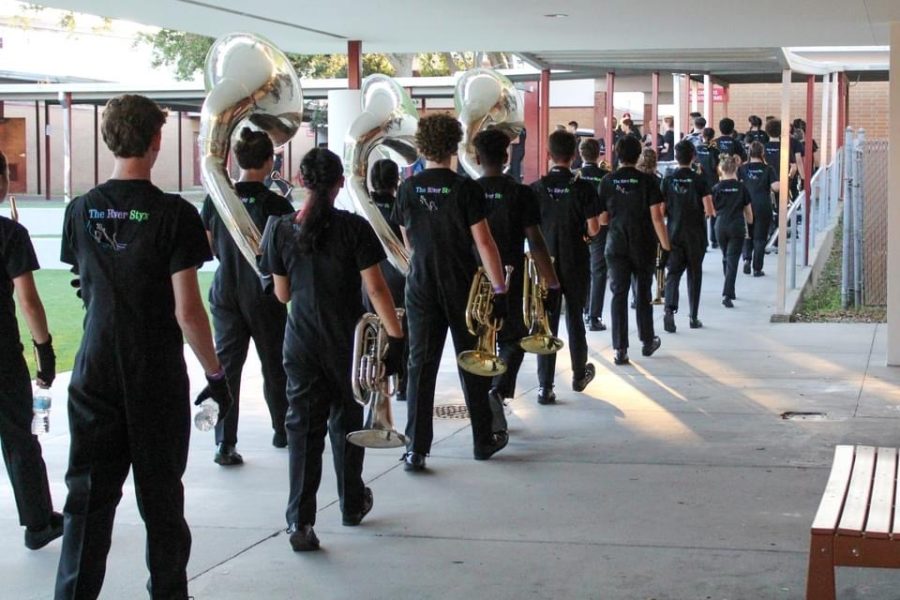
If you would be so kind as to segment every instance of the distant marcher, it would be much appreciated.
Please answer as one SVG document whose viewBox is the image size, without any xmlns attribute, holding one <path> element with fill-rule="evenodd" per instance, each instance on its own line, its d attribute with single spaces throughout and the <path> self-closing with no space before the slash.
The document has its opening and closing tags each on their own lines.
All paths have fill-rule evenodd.
<svg viewBox="0 0 900 600">
<path fill-rule="evenodd" d="M 721 181 L 712 189 L 713 203 L 717 217 L 716 232 L 723 258 L 723 270 L 725 275 L 722 304 L 731 309 L 736 298 L 735 283 L 738 265 L 747 232 L 747 226 L 753 222 L 753 213 L 751 207 L 751 197 L 746 187 L 736 177 L 738 162 L 734 156 L 725 156 L 720 163 Z"/>
</svg>

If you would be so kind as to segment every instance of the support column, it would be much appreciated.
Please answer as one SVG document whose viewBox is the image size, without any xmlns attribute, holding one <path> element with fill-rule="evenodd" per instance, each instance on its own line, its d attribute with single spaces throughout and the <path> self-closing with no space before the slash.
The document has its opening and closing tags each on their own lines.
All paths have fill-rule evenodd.
<svg viewBox="0 0 900 600">
<path fill-rule="evenodd" d="M 782 88 L 781 111 L 782 134 L 780 140 L 780 180 L 778 222 L 777 286 L 776 309 L 776 314 L 784 316 L 786 309 L 787 281 L 787 215 L 789 203 L 789 172 L 790 142 L 791 138 L 789 134 L 791 87 L 791 70 L 785 69 L 782 73 Z"/>
<path fill-rule="evenodd" d="M 831 98 L 831 107 L 830 111 L 831 119 L 831 133 L 830 137 L 831 143 L 831 158 L 836 157 L 838 149 L 842 146 L 841 140 L 843 135 L 839 130 L 838 91 L 840 76 L 838 72 L 832 74 L 830 94 Z"/>
<path fill-rule="evenodd" d="M 44 137 L 46 161 L 45 184 L 45 199 L 49 200 L 51 197 L 51 135 L 50 122 L 49 103 L 45 99 L 44 104 Z"/>
<path fill-rule="evenodd" d="M 40 106 L 38 101 L 36 100 L 34 105 L 35 111 L 35 125 L 36 167 L 36 194 L 41 196 L 42 184 L 42 178 L 41 173 L 42 169 L 41 146 Z"/>
<path fill-rule="evenodd" d="M 887 350 L 887 364 L 893 366 L 900 365 L 900 129 L 897 125 L 900 121 L 900 22 L 892 22 L 890 33 L 890 61 L 889 122 L 893 123 L 889 135 L 889 160 L 887 246 L 887 324 L 888 331 Z"/>
<path fill-rule="evenodd" d="M 831 160 L 829 128 L 829 102 L 831 74 L 822 75 L 822 112 L 819 144 L 820 150 L 820 163 L 823 168 L 827 166 Z"/>
<path fill-rule="evenodd" d="M 707 127 L 713 127 L 713 108 L 712 110 L 713 102 L 713 93 L 711 76 L 705 73 L 703 81 L 703 88 L 704 92 L 703 103 L 703 115 L 707 122 Z"/>
<path fill-rule="evenodd" d="M 660 73 L 658 71 L 651 73 L 651 111 L 650 132 L 654 151 L 659 152 L 658 136 L 659 132 L 659 93 Z"/>
<path fill-rule="evenodd" d="M 67 203 L 72 200 L 72 113 L 72 96 L 70 92 L 60 92 L 60 101 L 63 112 L 63 159 L 64 201 Z"/>
<path fill-rule="evenodd" d="M 807 82 L 806 115 L 806 131 L 804 137 L 805 144 L 804 161 L 804 179 L 805 201 L 803 217 L 803 224 L 805 231 L 804 259 L 803 264 L 808 266 L 809 262 L 811 210 L 812 190 L 811 181 L 814 162 L 813 137 L 815 75 L 808 75 Z"/>
<path fill-rule="evenodd" d="M 682 84 L 680 89 L 681 97 L 681 121 L 682 125 L 680 131 L 680 135 L 683 136 L 693 128 L 693 123 L 690 118 L 690 112 L 692 112 L 691 103 L 691 81 L 690 76 L 686 74 L 681 75 Z M 675 137 L 676 144 L 680 141 L 680 137 Z"/>
<path fill-rule="evenodd" d="M 838 142 L 840 146 L 844 146 L 845 136 L 845 132 L 848 125 L 846 108 L 847 104 L 847 78 L 844 72 L 838 74 L 838 97 L 837 101 L 838 125 Z"/>
<path fill-rule="evenodd" d="M 355 90 L 361 89 L 362 73 L 362 64 L 361 41 L 348 41 L 348 89 Z"/>
<path fill-rule="evenodd" d="M 681 75 L 673 74 L 673 93 L 674 113 L 673 118 L 674 128 L 673 132 L 674 138 L 674 142 L 678 143 L 681 137 L 684 127 L 683 93 L 682 92 L 683 81 Z"/>
<path fill-rule="evenodd" d="M 615 168 L 614 130 L 613 126 L 614 112 L 615 74 L 612 70 L 606 73 L 606 85 L 607 89 L 606 94 L 607 99 L 606 114 L 605 149 L 606 147 L 605 159 L 608 163 L 611 170 Z"/>
<path fill-rule="evenodd" d="M 94 103 L 93 110 L 93 158 L 94 180 L 94 186 L 99 185 L 99 135 L 98 131 L 99 113 L 99 106 Z"/>
<path fill-rule="evenodd" d="M 178 188 L 179 192 L 183 191 L 183 141 L 182 137 L 183 133 L 183 113 L 179 110 L 177 113 L 177 130 L 178 142 L 177 146 L 178 174 Z"/>
<path fill-rule="evenodd" d="M 539 112 L 538 169 L 539 176 L 543 176 L 547 174 L 548 170 L 548 139 L 550 132 L 549 114 L 550 104 L 550 69 L 545 69 L 541 71 L 539 86 Z"/>
<path fill-rule="evenodd" d="M 605 121 L 607 109 L 607 98 L 605 92 L 595 91 L 594 96 L 594 137 L 597 139 L 605 139 L 606 125 Z"/>
</svg>

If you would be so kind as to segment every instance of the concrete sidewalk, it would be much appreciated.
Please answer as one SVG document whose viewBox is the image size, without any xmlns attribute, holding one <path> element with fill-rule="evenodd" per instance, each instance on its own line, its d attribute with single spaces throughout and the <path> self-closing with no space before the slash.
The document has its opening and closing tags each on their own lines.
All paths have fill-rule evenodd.
<svg viewBox="0 0 900 600">
<path fill-rule="evenodd" d="M 212 435 L 194 434 L 186 477 L 187 515 L 195 541 L 190 565 L 191 593 L 198 599 L 592 598 L 606 600 L 803 599 L 810 524 L 826 482 L 834 444 L 853 443 L 894 446 L 900 443 L 900 371 L 884 367 L 885 331 L 884 325 L 770 324 L 776 280 L 738 275 L 736 309 L 722 308 L 720 254 L 712 251 L 706 258 L 701 330 L 688 330 L 686 315 L 679 315 L 677 334 L 662 333 L 660 309 L 655 312 L 663 346 L 653 358 L 642 358 L 632 331 L 632 366 L 614 367 L 609 332 L 587 334 L 598 376 L 583 394 L 571 392 L 568 351 L 558 359 L 557 406 L 536 405 L 534 357 L 527 357 L 520 380 L 520 396 L 511 403 L 511 445 L 486 463 L 472 461 L 471 433 L 466 421 L 435 419 L 437 439 L 426 475 L 403 472 L 397 451 L 368 451 L 364 473 L 375 494 L 375 508 L 359 528 L 342 528 L 329 452 L 319 496 L 321 510 L 316 528 L 324 549 L 320 553 L 294 554 L 282 529 L 287 489 L 287 451 L 272 448 L 257 363 L 247 366 L 239 447 L 247 464 L 227 470 L 214 464 Z M 32 553 L 24 548 L 6 476 L 0 480 L 1 597 L 50 598 L 60 543 Z M 145 597 L 144 532 L 129 481 L 118 514 L 103 597 L 113 599 Z M 841 569 L 837 578 L 840 599 L 900 599 L 900 571 Z M 68 443 L 63 380 L 57 386 L 51 433 L 44 442 L 55 502 L 62 506 Z M 462 403 L 452 353 L 448 346 L 440 373 L 438 403 Z M 784 411 L 823 412 L 817 420 L 783 420 Z M 192 360 L 192 378 L 198 390 L 203 377 Z M 406 409 L 394 406 L 402 427 Z M 776 257 L 770 256 L 766 267 L 774 274 Z"/>
</svg>

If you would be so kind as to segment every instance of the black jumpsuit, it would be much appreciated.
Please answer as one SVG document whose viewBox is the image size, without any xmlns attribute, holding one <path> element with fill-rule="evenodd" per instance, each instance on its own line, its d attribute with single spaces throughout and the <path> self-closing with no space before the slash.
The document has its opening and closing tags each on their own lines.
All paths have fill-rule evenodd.
<svg viewBox="0 0 900 600">
<path fill-rule="evenodd" d="M 719 150 L 715 147 L 704 143 L 697 146 L 696 160 L 701 165 L 701 173 L 706 180 L 709 190 L 719 181 L 718 170 L 719 157 Z M 709 218 L 709 243 L 715 247 L 718 243 L 716 229 L 716 216 Z"/>
<path fill-rule="evenodd" d="M 523 317 L 522 307 L 524 282 L 524 244 L 526 236 L 525 228 L 540 225 L 540 211 L 537 198 L 531 188 L 518 183 L 510 176 L 502 175 L 494 177 L 483 177 L 477 181 L 484 188 L 489 212 L 488 223 L 498 248 L 502 264 L 513 267 L 507 298 L 509 307 L 508 314 L 498 335 L 499 355 L 507 364 L 507 371 L 493 378 L 492 385 L 503 398 L 512 398 L 515 394 L 516 379 L 524 357 L 524 352 L 519 344 L 520 339 L 527 335 Z"/>
<path fill-rule="evenodd" d="M 4 365 L 0 371 L 0 442 L 6 469 L 12 485 L 20 525 L 35 529 L 43 529 L 50 523 L 52 504 L 45 464 L 37 437 L 31 433 L 32 401 L 30 378 L 24 357 L 16 317 L 13 279 L 40 268 L 27 230 L 21 225 L 0 215 L 0 364 Z"/>
<path fill-rule="evenodd" d="M 723 290 L 723 298 L 735 299 L 735 282 L 737 270 L 746 234 L 746 225 L 743 212 L 744 207 L 751 204 L 751 198 L 744 184 L 736 180 L 730 179 L 719 182 L 713 189 L 713 201 L 717 214 L 716 231 L 723 257 L 723 268 L 725 279 Z"/>
<path fill-rule="evenodd" d="M 587 220 L 599 215 L 599 201 L 596 189 L 592 183 L 576 178 L 571 170 L 560 167 L 553 167 L 548 174 L 532 185 L 540 202 L 542 229 L 546 239 L 550 255 L 554 258 L 562 295 L 566 304 L 566 324 L 568 335 L 568 342 L 574 379 L 584 378 L 587 361 L 587 347 L 583 314 L 590 285 L 590 253 L 585 240 L 587 233 Z M 539 385 L 543 388 L 552 388 L 555 374 L 556 353 L 537 356 Z M 561 309 L 561 303 L 547 314 L 553 335 L 558 334 Z"/>
<path fill-rule="evenodd" d="M 608 231 L 608 226 L 602 226 L 599 233 L 593 237 L 589 244 L 590 260 L 590 291 L 585 313 L 589 319 L 602 319 L 604 301 L 607 285 L 608 271 L 605 256 L 605 248 Z M 594 163 L 587 163 L 580 169 L 580 178 L 593 183 L 598 191 L 600 182 L 609 172 Z"/>
<path fill-rule="evenodd" d="M 187 598 L 186 568 L 192 539 L 184 517 L 184 494 L 181 480 L 186 464 L 190 434 L 189 382 L 185 364 L 182 332 L 176 319 L 172 275 L 187 269 L 196 269 L 212 256 L 198 211 L 180 196 L 165 194 L 146 180 L 109 180 L 68 205 L 64 222 L 61 259 L 78 271 L 86 310 L 83 341 L 77 354 L 69 388 L 68 410 L 71 444 L 66 480 L 69 491 L 65 507 L 65 531 L 56 584 L 56 598 L 93 598 L 100 594 L 116 508 L 122 494 L 122 485 L 132 468 L 138 506 L 147 528 L 147 557 L 153 598 Z"/>
<path fill-rule="evenodd" d="M 753 214 L 753 223 L 749 227 L 752 238 L 744 241 L 743 256 L 744 261 L 752 261 L 752 268 L 754 272 L 762 272 L 765 254 L 765 248 L 772 222 L 773 215 L 771 193 L 773 183 L 777 182 L 777 175 L 775 169 L 763 162 L 751 162 L 741 166 L 739 170 L 739 177 L 746 187 L 750 195 Z"/>
<path fill-rule="evenodd" d="M 401 183 L 393 214 L 395 222 L 404 227 L 412 250 L 410 269 L 407 279 L 406 300 L 410 350 L 407 389 L 408 419 L 406 429 L 408 451 L 428 455 L 433 439 L 433 411 L 436 380 L 448 328 L 457 354 L 475 347 L 476 339 L 467 329 L 465 318 L 468 293 L 477 268 L 470 227 L 487 218 L 487 207 L 483 190 L 477 182 L 458 175 L 449 169 L 431 168 L 420 172 Z M 471 420 L 474 445 L 487 447 L 493 443 L 492 413 L 487 399 L 492 379 L 472 374 L 458 368 L 464 396 Z"/>
<path fill-rule="evenodd" d="M 346 441 L 346 434 L 363 428 L 363 408 L 354 400 L 351 383 L 354 328 L 364 309 L 360 295 L 362 282 L 360 272 L 379 263 L 386 256 L 372 228 L 362 217 L 329 207 L 329 219 L 311 253 L 301 253 L 295 236 L 299 229 L 290 215 L 270 223 L 261 261 L 262 270 L 290 279 L 291 302 L 284 342 L 284 364 L 288 379 L 287 394 L 289 405 L 286 421 L 289 449 L 289 496 L 286 514 L 287 525 L 314 525 L 316 520 L 316 494 L 320 483 L 326 431 L 330 437 L 340 503 L 344 515 L 357 515 L 363 510 L 364 488 L 362 477 L 364 449 Z"/>
<path fill-rule="evenodd" d="M 240 252 L 208 196 L 200 212 L 206 231 L 211 233 L 214 252 L 220 263 L 209 291 L 209 297 L 217 354 L 225 370 L 234 403 L 227 416 L 216 425 L 215 441 L 233 446 L 237 445 L 237 435 L 241 379 L 251 337 L 254 342 L 261 364 L 264 396 L 270 415 L 274 432 L 283 432 L 287 403 L 285 394 L 286 378 L 284 371 L 282 351 L 287 308 L 271 294 L 265 293 L 258 276 Z M 260 231 L 264 230 L 268 217 L 293 213 L 293 208 L 286 198 L 269 190 L 260 182 L 236 182 L 236 191 L 252 220 Z"/>
<path fill-rule="evenodd" d="M 657 178 L 629 166 L 617 170 L 602 179 L 600 190 L 600 209 L 609 213 L 609 231 L 606 248 L 606 258 L 610 274 L 611 308 L 611 330 L 614 350 L 628 350 L 628 293 L 634 276 L 636 287 L 636 315 L 639 336 L 644 345 L 651 344 L 655 336 L 652 311 L 652 281 L 655 265 L 658 241 L 653 225 L 650 207 L 663 201 Z"/>
<path fill-rule="evenodd" d="M 671 246 L 665 288 L 665 306 L 667 311 L 677 312 L 679 304 L 679 289 L 682 276 L 687 269 L 687 282 L 690 316 L 692 320 L 697 319 L 702 280 L 702 264 L 706 249 L 705 229 L 706 225 L 703 198 L 711 194 L 705 178 L 685 166 L 664 178 L 662 188 L 666 204 L 668 234 Z"/>
</svg>

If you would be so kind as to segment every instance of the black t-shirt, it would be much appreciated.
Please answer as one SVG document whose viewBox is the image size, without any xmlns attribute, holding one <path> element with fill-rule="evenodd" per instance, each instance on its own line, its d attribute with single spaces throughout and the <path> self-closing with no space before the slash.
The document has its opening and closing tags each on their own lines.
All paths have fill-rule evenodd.
<svg viewBox="0 0 900 600">
<path fill-rule="evenodd" d="M 383 275 L 390 290 L 395 306 L 400 307 L 404 306 L 404 299 L 406 276 L 396 269 L 386 257 L 380 264 Z M 391 194 L 376 192 L 372 192 L 371 199 L 387 223 L 392 232 L 397 236 L 398 240 L 402 240 L 402 233 L 399 226 L 392 219 L 392 212 L 395 199 Z M 364 295 L 364 302 L 368 310 L 374 312 L 367 295 Z"/>
<path fill-rule="evenodd" d="M 498 248 L 503 265 L 509 265 L 519 270 L 523 264 L 524 242 L 526 237 L 525 228 L 541 224 L 541 218 L 538 198 L 530 187 L 517 183 L 510 176 L 503 175 L 492 177 L 483 177 L 477 181 L 483 187 L 489 212 L 488 223 Z"/>
<path fill-rule="evenodd" d="M 269 273 L 290 278 L 291 299 L 285 345 L 288 349 L 320 352 L 323 361 L 337 360 L 341 364 L 348 361 L 352 350 L 353 332 L 359 318 L 364 312 L 360 290 L 362 286 L 361 272 L 385 259 L 386 255 L 374 231 L 367 221 L 360 216 L 341 210 L 329 208 L 330 214 L 312 253 L 302 253 L 296 241 L 300 226 L 294 223 L 293 214 L 271 220 L 267 229 L 262 250 L 261 268 Z"/>
<path fill-rule="evenodd" d="M 431 168 L 410 177 L 401 184 L 392 214 L 393 221 L 405 228 L 412 252 L 407 283 L 407 295 L 435 289 L 458 290 L 460 294 L 466 294 L 477 267 L 472 248 L 474 242 L 470 227 L 487 218 L 487 206 L 483 189 L 476 181 L 459 176 L 449 169 Z"/>
<path fill-rule="evenodd" d="M 711 193 L 710 189 L 704 177 L 694 172 L 689 167 L 681 167 L 673 173 L 665 177 L 662 184 L 662 191 L 666 204 L 668 234 L 672 245 L 705 247 L 706 243 L 705 224 L 705 214 L 703 202 L 703 198 Z"/>
<path fill-rule="evenodd" d="M 778 177 L 780 177 L 781 153 L 781 140 L 771 140 L 765 143 L 765 159 L 767 164 L 773 167 Z M 790 145 L 789 162 L 789 166 L 795 164 L 796 160 L 796 152 L 798 152 L 796 144 L 796 140 L 791 139 Z"/>
<path fill-rule="evenodd" d="M 696 161 L 701 165 L 701 172 L 710 188 L 718 182 L 719 178 L 718 174 L 719 152 L 716 147 L 703 143 L 697 147 Z"/>
<path fill-rule="evenodd" d="M 210 302 L 219 305 L 229 303 L 240 297 L 253 301 L 265 295 L 256 271 L 249 265 L 230 234 L 208 195 L 202 207 L 201 216 L 205 229 L 212 234 L 212 243 L 214 252 L 220 263 L 215 275 L 210 291 Z M 260 182 L 236 182 L 235 188 L 246 210 L 259 231 L 263 231 L 270 216 L 279 216 L 292 213 L 294 209 L 287 199 L 267 188 Z"/>
<path fill-rule="evenodd" d="M 176 377 L 185 375 L 182 332 L 176 320 L 172 275 L 184 270 L 197 268 L 211 258 L 210 248 L 197 209 L 180 196 L 163 192 L 147 180 L 110 180 L 72 201 L 66 210 L 63 228 L 61 261 L 75 266 L 80 278 L 85 309 L 84 333 L 72 383 L 83 376 L 99 386 L 97 377 L 108 381 L 124 376 L 132 387 L 154 389 L 171 374 Z"/>
<path fill-rule="evenodd" d="M 743 183 L 737 180 L 730 179 L 719 182 L 712 190 L 713 202 L 717 215 L 717 228 L 738 233 L 743 230 L 745 223 L 743 212 L 744 207 L 751 204 L 751 197 Z"/>
<path fill-rule="evenodd" d="M 610 173 L 608 170 L 601 168 L 597 163 L 584 163 L 579 172 L 580 179 L 593 183 L 599 194 L 599 189 L 600 183 L 603 177 Z"/>
<path fill-rule="evenodd" d="M 764 145 L 769 142 L 769 137 L 764 131 L 760 130 L 752 130 L 747 132 L 744 136 L 743 142 L 745 147 L 749 148 L 750 144 L 756 141 Z"/>
<path fill-rule="evenodd" d="M 721 155 L 733 155 L 738 156 L 744 163 L 747 159 L 747 155 L 745 150 L 743 144 L 732 135 L 724 136 L 724 135 L 714 140 L 714 144 Z"/>
<path fill-rule="evenodd" d="M 621 168 L 603 178 L 600 189 L 600 210 L 609 212 L 609 230 L 605 253 L 607 257 L 627 257 L 639 264 L 646 266 L 652 265 L 655 258 L 658 241 L 651 216 L 650 207 L 664 201 L 661 191 L 659 179 L 629 166 Z"/>
<path fill-rule="evenodd" d="M 738 174 L 739 178 L 744 184 L 751 198 L 754 215 L 760 215 L 762 210 L 771 213 L 771 185 L 778 181 L 777 173 L 773 167 L 762 162 L 750 162 L 740 166 Z"/>
<path fill-rule="evenodd" d="M 674 148 L 675 144 L 674 135 L 674 130 L 670 129 L 665 132 L 663 136 L 664 143 L 667 145 L 667 150 L 661 155 L 660 160 L 665 161 L 670 161 L 674 160 Z"/>
<path fill-rule="evenodd" d="M 23 350 L 18 329 L 14 298 L 14 279 L 25 274 L 39 269 L 38 261 L 27 230 L 22 225 L 0 215 L 0 357 L 5 358 L 21 354 Z"/>
</svg>

